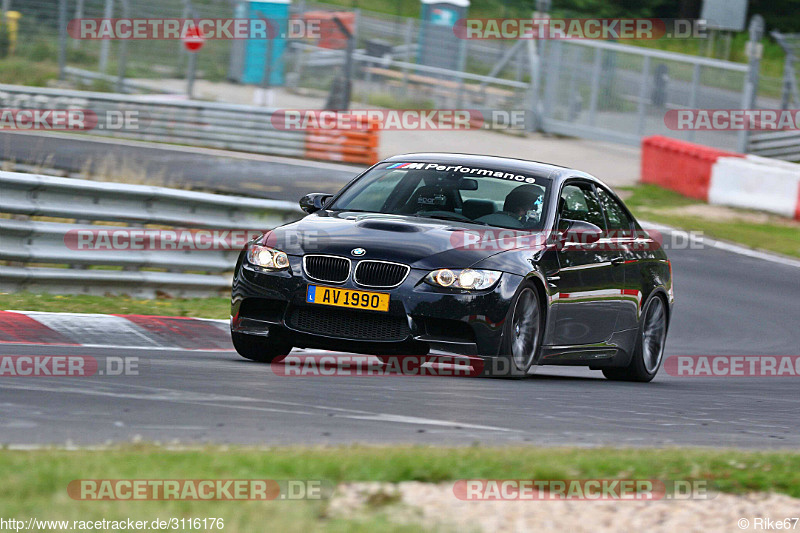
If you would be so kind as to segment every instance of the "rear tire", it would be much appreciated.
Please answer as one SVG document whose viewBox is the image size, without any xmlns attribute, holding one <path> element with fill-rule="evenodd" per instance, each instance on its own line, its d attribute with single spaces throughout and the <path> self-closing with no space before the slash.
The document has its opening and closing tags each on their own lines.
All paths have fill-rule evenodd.
<svg viewBox="0 0 800 533">
<path fill-rule="evenodd" d="M 539 355 L 544 329 L 544 316 L 538 291 L 534 283 L 523 281 L 510 307 L 503 329 L 500 352 L 496 358 L 485 358 L 481 375 L 485 377 L 500 378 L 512 378 L 519 379 L 525 377 Z"/>
<path fill-rule="evenodd" d="M 270 363 L 277 359 L 286 355 L 291 351 L 292 347 L 291 343 L 287 340 L 270 336 L 269 337 L 250 335 L 236 332 L 232 332 L 231 334 L 234 347 L 241 356 L 247 359 L 259 362 Z"/>
<path fill-rule="evenodd" d="M 667 307 L 663 298 L 655 294 L 646 304 L 643 312 L 637 336 L 637 341 L 631 361 L 627 367 L 602 369 L 606 379 L 618 381 L 650 382 L 656 375 L 662 363 L 667 330 Z"/>
</svg>

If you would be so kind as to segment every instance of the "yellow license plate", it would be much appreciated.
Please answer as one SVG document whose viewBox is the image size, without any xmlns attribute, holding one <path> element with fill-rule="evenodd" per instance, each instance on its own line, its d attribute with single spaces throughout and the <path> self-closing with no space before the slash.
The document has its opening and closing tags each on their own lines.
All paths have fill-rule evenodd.
<svg viewBox="0 0 800 533">
<path fill-rule="evenodd" d="M 387 312 L 389 308 L 390 295 L 386 293 L 370 292 L 311 285 L 307 288 L 306 302 L 311 303 L 356 309 L 364 309 Z"/>
</svg>

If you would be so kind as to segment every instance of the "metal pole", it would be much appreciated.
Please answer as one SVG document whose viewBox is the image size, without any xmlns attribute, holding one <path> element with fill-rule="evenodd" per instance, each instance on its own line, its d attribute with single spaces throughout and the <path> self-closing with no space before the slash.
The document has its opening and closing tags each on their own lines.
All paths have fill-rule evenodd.
<svg viewBox="0 0 800 533">
<path fill-rule="evenodd" d="M 347 43 L 346 56 L 344 70 L 344 87 L 342 88 L 343 94 L 341 99 L 343 111 L 349 109 L 352 88 L 353 68 L 353 57 L 355 46 L 355 31 L 351 33 L 341 20 L 337 16 L 332 19 L 347 39 Z"/>
<path fill-rule="evenodd" d="M 110 49 L 110 40 L 105 39 L 101 41 L 100 48 L 99 66 L 98 67 L 99 72 L 104 73 L 107 71 L 109 53 Z M 113 16 L 113 0 L 105 0 L 104 17 L 106 19 L 111 19 Z"/>
<path fill-rule="evenodd" d="M 189 54 L 187 72 L 187 96 L 189 99 L 193 99 L 193 90 L 196 76 L 197 56 L 199 49 L 197 50 L 191 51 L 182 46 L 183 52 Z M 184 18 L 188 18 L 190 16 L 197 19 L 197 15 L 192 9 L 190 0 L 185 1 Z M 197 29 L 197 36 L 201 35 L 199 29 Z"/>
<path fill-rule="evenodd" d="M 695 109 L 697 104 L 697 100 L 701 70 L 700 64 L 695 64 L 693 69 L 692 82 L 689 98 L 688 109 Z M 694 141 L 696 134 L 696 130 L 691 128 L 688 132 L 688 137 L 687 139 L 690 143 Z"/>
<path fill-rule="evenodd" d="M 58 56 L 59 72 L 59 80 L 65 80 L 67 36 L 67 0 L 59 0 L 59 52 Z"/>
<path fill-rule="evenodd" d="M 124 84 L 127 56 L 127 40 L 123 39 L 120 43 L 119 48 L 118 67 L 118 71 L 116 87 L 116 91 L 120 93 L 124 93 Z M 128 0 L 120 0 L 122 5 L 122 14 L 123 18 L 130 18 L 130 13 Z"/>
<path fill-rule="evenodd" d="M 84 14 L 84 0 L 77 0 L 76 5 L 75 14 L 74 19 L 82 19 Z M 81 39 L 73 39 L 73 48 L 80 48 L 81 43 Z"/>
<path fill-rule="evenodd" d="M 415 26 L 413 18 L 407 18 L 406 21 L 404 40 L 405 49 L 404 54 L 404 62 L 407 64 L 411 62 L 411 51 L 413 40 L 413 35 Z M 409 67 L 406 65 L 403 66 L 403 92 L 406 93 L 408 89 L 409 75 Z"/>
<path fill-rule="evenodd" d="M 265 66 L 264 73 L 262 81 L 262 89 L 268 90 L 271 86 L 272 65 L 273 61 L 273 46 L 274 38 L 268 36 L 266 46 Z M 265 93 L 265 100 L 267 97 Z"/>
<path fill-rule="evenodd" d="M 643 65 L 638 107 L 637 128 L 637 134 L 643 137 L 645 129 L 646 109 L 647 90 L 649 78 L 650 62 L 650 56 L 646 56 Z"/>
<path fill-rule="evenodd" d="M 764 19 L 760 15 L 756 15 L 751 18 L 749 28 L 750 38 L 747 47 L 747 53 L 749 60 L 747 77 L 743 94 L 742 109 L 754 109 L 756 105 L 756 101 L 759 81 L 759 74 L 760 60 L 762 52 L 762 46 L 760 42 L 763 37 L 764 31 Z M 737 149 L 740 153 L 744 153 L 748 151 L 750 132 L 744 128 L 740 133 L 738 138 Z"/>
<path fill-rule="evenodd" d="M 458 70 L 460 74 L 459 79 L 457 97 L 456 108 L 462 109 L 463 105 L 465 86 L 465 82 L 463 74 L 466 70 L 466 66 L 468 53 L 468 40 L 464 39 L 459 39 L 458 60 Z"/>
<path fill-rule="evenodd" d="M 193 88 L 195 80 L 196 75 L 197 53 L 196 51 L 194 52 L 190 52 L 187 73 L 187 96 L 190 100 L 193 98 Z"/>
<path fill-rule="evenodd" d="M 176 74 L 179 76 L 184 66 L 187 54 L 189 57 L 188 62 L 191 63 L 191 58 L 194 54 L 190 52 L 184 47 L 183 43 L 179 40 L 177 44 L 178 46 L 178 66 Z M 193 16 L 193 8 L 191 4 L 191 0 L 183 0 L 183 5 L 182 18 L 185 20 L 192 16 Z"/>
<path fill-rule="evenodd" d="M 548 71 L 546 75 L 545 100 L 542 109 L 542 127 L 544 132 L 546 125 L 545 120 L 554 115 L 555 108 L 557 103 L 557 91 L 560 77 L 563 41 L 556 40 L 546 45 L 549 50 L 546 65 Z M 544 44 L 544 41 L 539 42 Z"/>
<path fill-rule="evenodd" d="M 589 124 L 594 127 L 596 123 L 596 115 L 601 73 L 601 66 L 602 54 L 600 48 L 595 48 L 594 53 L 594 59 L 592 73 L 589 116 Z"/>
</svg>

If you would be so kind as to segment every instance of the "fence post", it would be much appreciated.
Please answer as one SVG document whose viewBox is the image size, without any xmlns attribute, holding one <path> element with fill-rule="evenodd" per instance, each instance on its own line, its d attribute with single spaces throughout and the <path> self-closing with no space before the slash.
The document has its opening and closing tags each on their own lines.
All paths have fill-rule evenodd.
<svg viewBox="0 0 800 533">
<path fill-rule="evenodd" d="M 762 16 L 756 15 L 751 18 L 749 28 L 750 38 L 747 45 L 747 54 L 749 59 L 747 76 L 743 93 L 742 109 L 754 109 L 756 105 L 756 101 L 759 81 L 759 74 L 760 60 L 762 52 L 762 46 L 760 42 L 763 37 L 765 24 Z M 746 128 L 739 132 L 737 146 L 737 150 L 741 153 L 746 153 L 748 148 L 750 133 Z"/>
<path fill-rule="evenodd" d="M 602 56 L 600 48 L 595 48 L 594 53 L 591 86 L 589 113 L 589 124 L 594 127 L 596 123 L 597 106 L 601 74 L 601 66 Z"/>
<path fill-rule="evenodd" d="M 547 44 L 546 71 L 544 74 L 547 80 L 547 84 L 545 90 L 545 95 L 544 104 L 542 108 L 542 130 L 546 132 L 546 119 L 554 115 L 557 101 L 557 97 L 556 93 L 561 69 L 561 58 L 563 41 L 559 40 L 555 40 Z"/>
<path fill-rule="evenodd" d="M 689 109 L 695 109 L 697 104 L 697 93 L 699 88 L 699 84 L 701 71 L 701 67 L 699 63 L 696 63 L 693 68 L 692 83 L 690 91 L 688 106 Z M 694 141 L 696 134 L 696 130 L 692 127 L 688 132 L 687 140 L 690 142 Z"/>
<path fill-rule="evenodd" d="M 124 84 L 127 56 L 127 39 L 122 39 L 119 45 L 118 68 L 118 73 L 116 87 L 116 91 L 120 93 L 124 93 Z M 130 12 L 128 0 L 120 0 L 122 4 L 122 18 L 130 18 Z"/>
<path fill-rule="evenodd" d="M 468 47 L 467 49 L 468 39 L 459 39 L 458 60 L 458 70 L 462 75 L 459 76 L 457 95 L 456 108 L 459 109 L 463 107 L 464 94 L 465 88 L 465 82 L 463 74 L 466 70 Z"/>
<path fill-rule="evenodd" d="M 59 52 L 58 56 L 59 72 L 59 80 L 65 80 L 67 37 L 67 0 L 59 0 L 58 22 L 59 26 L 58 30 L 59 36 Z"/>
<path fill-rule="evenodd" d="M 76 5 L 75 14 L 74 18 L 79 20 L 83 18 L 84 14 L 84 0 L 77 0 Z M 73 39 L 73 48 L 80 48 L 81 43 L 81 39 Z"/>
<path fill-rule="evenodd" d="M 413 18 L 407 18 L 406 20 L 404 36 L 404 63 L 407 63 L 403 67 L 403 93 L 406 94 L 408 90 L 409 74 L 409 69 L 408 65 L 411 61 L 411 51 L 413 44 L 413 36 L 415 27 Z"/>
<path fill-rule="evenodd" d="M 637 119 L 637 127 L 636 131 L 639 136 L 643 136 L 645 130 L 646 110 L 647 92 L 650 76 L 649 77 L 650 63 L 650 56 L 646 56 L 642 68 L 642 75 L 639 96 Z"/>
<path fill-rule="evenodd" d="M 107 70 L 110 47 L 111 40 L 103 39 L 100 44 L 100 53 L 98 69 L 100 73 L 105 73 Z M 104 19 L 111 19 L 113 16 L 113 4 L 114 0 L 105 0 L 104 15 Z"/>
</svg>

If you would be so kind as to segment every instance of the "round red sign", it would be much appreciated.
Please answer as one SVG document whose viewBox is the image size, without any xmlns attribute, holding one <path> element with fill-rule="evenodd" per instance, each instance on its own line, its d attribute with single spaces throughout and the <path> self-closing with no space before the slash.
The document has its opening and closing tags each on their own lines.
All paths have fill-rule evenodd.
<svg viewBox="0 0 800 533">
<path fill-rule="evenodd" d="M 191 52 L 196 52 L 203 46 L 205 39 L 200 30 L 196 27 L 190 27 L 186 32 L 183 38 L 183 42 L 186 49 Z"/>
</svg>

